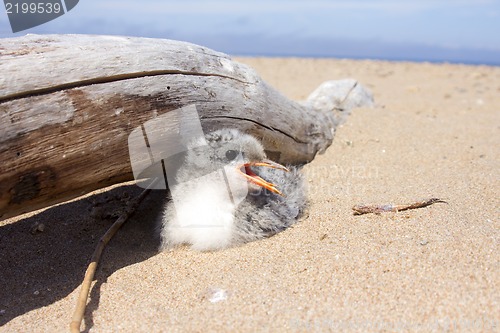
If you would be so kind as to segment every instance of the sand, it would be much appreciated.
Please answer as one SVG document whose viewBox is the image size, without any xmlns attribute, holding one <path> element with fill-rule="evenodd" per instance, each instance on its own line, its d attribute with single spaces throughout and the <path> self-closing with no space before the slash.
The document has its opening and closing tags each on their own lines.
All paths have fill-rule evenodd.
<svg viewBox="0 0 500 333">
<path fill-rule="evenodd" d="M 308 178 L 310 206 L 307 217 L 295 226 L 272 238 L 213 253 L 199 253 L 183 247 L 172 252 L 157 253 L 158 240 L 154 222 L 162 195 L 154 193 L 145 200 L 137 213 L 111 242 L 102 259 L 86 313 L 84 327 L 89 332 L 296 332 L 319 331 L 372 332 L 416 332 L 449 331 L 486 332 L 500 331 L 499 201 L 500 93 L 500 67 L 373 61 L 239 58 L 256 69 L 263 78 L 291 99 L 302 100 L 324 80 L 354 77 L 374 93 L 376 108 L 357 109 L 338 130 L 332 146 L 304 168 Z M 135 186 L 123 186 L 113 190 L 45 210 L 39 213 L 0 222 L 0 332 L 67 332 L 85 268 L 96 242 L 113 221 L 113 211 L 123 206 L 127 199 L 123 193 L 138 195 Z M 360 203 L 405 203 L 432 196 L 449 202 L 406 212 L 354 216 L 350 207 Z M 94 209 L 95 202 L 105 203 L 102 209 Z M 37 231 L 36 223 L 45 225 Z"/>
</svg>

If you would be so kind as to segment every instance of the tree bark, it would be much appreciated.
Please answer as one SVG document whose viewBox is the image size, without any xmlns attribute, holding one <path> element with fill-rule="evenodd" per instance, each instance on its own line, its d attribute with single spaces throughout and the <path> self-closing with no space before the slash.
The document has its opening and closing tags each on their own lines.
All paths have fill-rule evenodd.
<svg viewBox="0 0 500 333">
<path fill-rule="evenodd" d="M 0 198 L 0 220 L 71 199 L 97 189 L 133 179 L 127 143 L 127 139 L 132 130 L 151 119 L 170 111 L 192 104 L 196 105 L 204 132 L 224 127 L 238 128 L 261 139 L 269 157 L 285 164 L 298 164 L 310 162 L 318 152 L 323 152 L 331 144 L 335 129 L 352 107 L 368 105 L 372 102 L 371 95 L 354 80 L 330 81 L 319 87 L 306 101 L 299 103 L 291 101 L 268 85 L 248 66 L 232 61 L 228 56 L 197 45 L 169 40 L 104 36 L 68 35 L 30 35 L 18 38 L 0 39 Z"/>
</svg>

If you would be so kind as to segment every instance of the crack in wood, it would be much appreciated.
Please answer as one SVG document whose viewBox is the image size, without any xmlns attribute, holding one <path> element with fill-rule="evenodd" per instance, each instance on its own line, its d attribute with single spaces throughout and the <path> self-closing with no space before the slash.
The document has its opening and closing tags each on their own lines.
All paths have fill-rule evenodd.
<svg viewBox="0 0 500 333">
<path fill-rule="evenodd" d="M 348 98 L 349 98 L 351 94 L 358 85 L 358 84 L 357 80 L 352 87 L 349 90 L 346 95 L 341 101 L 338 106 L 337 109 L 341 111 L 344 111 L 344 104 Z M 341 106 L 343 107 L 340 107 Z"/>
<path fill-rule="evenodd" d="M 236 81 L 245 84 L 250 84 L 250 82 L 245 81 L 229 76 L 213 73 L 204 73 L 175 70 L 154 70 L 156 71 L 139 72 L 120 74 L 104 77 L 93 78 L 74 82 L 70 82 L 48 87 L 20 92 L 0 97 L 0 104 L 24 98 L 49 94 L 70 89 L 83 87 L 98 84 L 110 83 L 124 80 L 166 75 L 181 75 L 194 76 L 211 77 L 209 76 L 219 77 Z"/>
<path fill-rule="evenodd" d="M 277 128 L 265 125 L 257 121 L 251 119 L 233 116 L 210 116 L 206 117 L 201 117 L 201 119 L 223 119 L 225 118 L 251 122 L 257 125 L 272 131 L 278 132 L 290 138 L 296 142 L 299 143 L 304 144 L 308 144 L 308 142 L 302 141 L 283 131 Z"/>
</svg>

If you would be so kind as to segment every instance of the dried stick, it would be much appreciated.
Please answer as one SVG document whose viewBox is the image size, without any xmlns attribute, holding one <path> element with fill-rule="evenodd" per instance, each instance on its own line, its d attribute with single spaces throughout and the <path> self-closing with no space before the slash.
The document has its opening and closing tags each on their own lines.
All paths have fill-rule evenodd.
<svg viewBox="0 0 500 333">
<path fill-rule="evenodd" d="M 80 292 L 70 326 L 71 333 L 79 333 L 82 320 L 85 312 L 87 300 L 92 282 L 94 277 L 99 260 L 104 249 L 107 244 L 120 228 L 135 211 L 141 202 L 147 195 L 157 180 L 154 180 L 145 190 L 128 205 L 126 209 L 100 239 L 96 248 L 92 256 L 91 261 L 86 271 Z"/>
<path fill-rule="evenodd" d="M 437 198 L 433 198 L 429 199 L 423 200 L 410 204 L 396 205 L 391 204 L 383 205 L 356 205 L 352 207 L 353 212 L 354 210 L 354 215 L 361 215 L 371 213 L 379 214 L 385 212 L 397 212 L 406 210 L 426 207 L 435 203 L 447 203 L 447 202 Z"/>
</svg>

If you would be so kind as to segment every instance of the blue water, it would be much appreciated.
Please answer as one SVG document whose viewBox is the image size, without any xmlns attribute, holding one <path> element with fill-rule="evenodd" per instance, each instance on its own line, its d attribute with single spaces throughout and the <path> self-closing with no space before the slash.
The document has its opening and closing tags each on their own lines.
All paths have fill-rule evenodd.
<svg viewBox="0 0 500 333">
<path fill-rule="evenodd" d="M 500 0 L 421 0 L 417 1 L 371 0 L 330 1 L 326 0 L 261 0 L 245 1 L 223 0 L 214 1 L 192 0 L 123 0 L 119 1 L 101 0 L 82 0 L 75 8 L 63 16 L 45 24 L 16 34 L 12 34 L 6 13 L 0 13 L 0 37 L 11 37 L 31 33 L 71 33 L 124 35 L 175 39 L 188 41 L 233 55 L 264 56 L 329 57 L 342 58 L 442 62 L 476 64 L 500 65 Z"/>
</svg>

